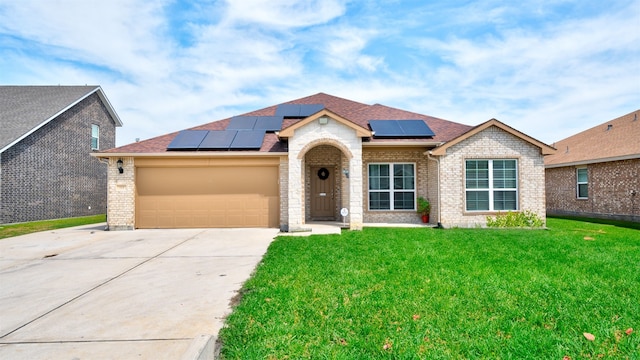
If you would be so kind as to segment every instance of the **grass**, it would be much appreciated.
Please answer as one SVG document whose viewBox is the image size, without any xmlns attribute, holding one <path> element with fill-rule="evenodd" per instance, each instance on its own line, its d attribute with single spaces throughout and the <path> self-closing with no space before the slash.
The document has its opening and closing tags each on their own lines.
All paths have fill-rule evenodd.
<svg viewBox="0 0 640 360">
<path fill-rule="evenodd" d="M 548 219 L 548 230 L 460 229 L 399 229 L 367 228 L 360 232 L 344 232 L 341 236 L 279 237 L 273 242 L 254 275 L 244 286 L 241 299 L 219 334 L 222 359 L 289 359 L 308 358 L 331 359 L 522 359 L 605 358 L 638 359 L 640 352 L 640 232 L 634 229 L 560 219 Z M 588 341 L 582 333 L 595 334 L 595 341 Z M 635 328 L 630 335 L 625 334 L 628 328 Z"/>
<path fill-rule="evenodd" d="M 22 235 L 37 232 L 69 227 L 98 223 L 106 221 L 106 214 L 99 215 L 50 220 L 38 221 L 15 224 L 7 225 L 0 225 L 0 239 Z"/>
<path fill-rule="evenodd" d="M 603 219 L 593 218 L 588 218 L 576 216 L 565 216 L 555 215 L 551 217 L 553 218 L 571 220 L 595 223 L 612 225 L 620 227 L 625 227 L 627 228 L 640 230 L 640 222 L 634 222 L 618 220 Z"/>
</svg>

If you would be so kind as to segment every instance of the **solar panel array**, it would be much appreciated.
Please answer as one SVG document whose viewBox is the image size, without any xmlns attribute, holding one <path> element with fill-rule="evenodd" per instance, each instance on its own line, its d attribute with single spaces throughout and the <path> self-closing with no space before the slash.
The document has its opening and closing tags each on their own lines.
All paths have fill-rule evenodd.
<svg viewBox="0 0 640 360">
<path fill-rule="evenodd" d="M 302 118 L 307 117 L 316 113 L 325 108 L 323 104 L 279 104 L 274 115 L 281 116 L 285 118 Z"/>
<path fill-rule="evenodd" d="M 260 149 L 266 134 L 265 130 L 259 130 L 184 130 L 177 134 L 173 141 L 168 145 L 167 150 L 190 150 L 194 151 L 201 150 L 243 150 Z"/>
<path fill-rule="evenodd" d="M 436 135 L 434 133 L 423 120 L 370 120 L 369 124 L 371 128 L 375 133 L 374 137 L 378 138 L 382 137 L 395 138 L 409 138 L 432 137 Z"/>
<path fill-rule="evenodd" d="M 283 120 L 283 116 L 236 116 L 231 119 L 229 124 L 226 129 L 229 130 L 262 130 L 268 132 L 272 132 L 281 130 Z"/>
<path fill-rule="evenodd" d="M 198 149 L 201 143 L 208 133 L 208 131 L 204 130 L 185 130 L 180 132 L 179 132 L 170 144 L 168 149 L 177 150 L 194 150 Z"/>
</svg>

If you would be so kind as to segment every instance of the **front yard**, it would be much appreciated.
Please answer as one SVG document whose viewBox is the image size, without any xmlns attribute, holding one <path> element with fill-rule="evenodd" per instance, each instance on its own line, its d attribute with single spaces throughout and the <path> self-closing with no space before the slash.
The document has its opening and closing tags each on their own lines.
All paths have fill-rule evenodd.
<svg viewBox="0 0 640 360">
<path fill-rule="evenodd" d="M 222 359 L 283 359 L 290 358 L 355 359 L 386 358 L 396 359 L 505 358 L 527 359 L 638 358 L 640 351 L 640 231 L 616 226 L 549 218 L 547 230 L 429 229 L 397 229 L 368 228 L 360 232 L 344 232 L 341 236 L 281 237 L 274 241 L 254 276 L 245 285 L 240 302 L 220 333 Z"/>
</svg>

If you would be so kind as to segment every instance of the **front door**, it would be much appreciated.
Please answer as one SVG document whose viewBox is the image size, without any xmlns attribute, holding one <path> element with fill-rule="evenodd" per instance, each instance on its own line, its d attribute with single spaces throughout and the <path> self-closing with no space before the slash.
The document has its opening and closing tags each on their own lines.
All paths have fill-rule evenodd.
<svg viewBox="0 0 640 360">
<path fill-rule="evenodd" d="M 335 195 L 334 191 L 335 177 L 333 167 L 325 166 L 319 166 L 315 167 L 311 167 L 311 202 L 311 220 L 330 220 L 335 221 L 335 215 L 336 211 L 335 204 Z"/>
</svg>

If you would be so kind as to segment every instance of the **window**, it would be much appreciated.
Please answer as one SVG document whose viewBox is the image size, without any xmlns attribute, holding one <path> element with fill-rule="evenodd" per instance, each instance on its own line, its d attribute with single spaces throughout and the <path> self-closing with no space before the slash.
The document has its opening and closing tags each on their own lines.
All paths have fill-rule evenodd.
<svg viewBox="0 0 640 360">
<path fill-rule="evenodd" d="M 588 199 L 588 177 L 587 168 L 576 168 L 577 192 L 577 199 Z"/>
<path fill-rule="evenodd" d="M 517 160 L 513 159 L 511 160 L 466 160 L 465 165 L 466 211 L 493 211 L 518 210 L 517 167 Z"/>
<path fill-rule="evenodd" d="M 369 164 L 369 210 L 415 210 L 415 164 L 389 163 L 387 164 Z"/>
<path fill-rule="evenodd" d="M 91 128 L 91 149 L 94 150 L 98 150 L 99 148 L 99 126 L 97 125 L 92 125 Z"/>
</svg>

